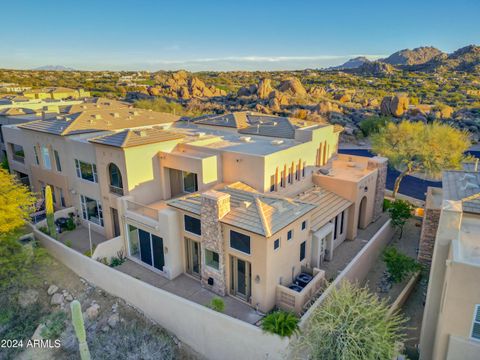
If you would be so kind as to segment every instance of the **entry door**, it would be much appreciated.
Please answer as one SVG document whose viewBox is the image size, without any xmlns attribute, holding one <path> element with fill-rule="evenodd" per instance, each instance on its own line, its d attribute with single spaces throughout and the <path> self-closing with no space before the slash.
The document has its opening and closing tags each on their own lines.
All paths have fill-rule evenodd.
<svg viewBox="0 0 480 360">
<path fill-rule="evenodd" d="M 250 301 L 251 291 L 251 266 L 249 262 L 240 259 L 235 257 L 231 257 L 231 290 L 232 294 L 246 301 Z"/>
<path fill-rule="evenodd" d="M 114 237 L 120 236 L 120 229 L 118 213 L 117 209 L 113 208 L 110 208 L 112 217 L 113 231 Z"/>
<path fill-rule="evenodd" d="M 147 232 L 143 230 L 139 229 L 140 252 L 141 256 L 141 261 L 151 266 L 152 266 L 152 257 L 150 233 Z"/>
<path fill-rule="evenodd" d="M 185 238 L 186 242 L 187 267 L 188 273 L 197 277 L 200 277 L 201 273 L 201 254 L 200 243 L 188 238 Z"/>
<path fill-rule="evenodd" d="M 163 239 L 157 236 L 152 234 L 152 246 L 153 262 L 153 266 L 158 269 L 162 271 L 163 271 L 164 261 Z"/>
</svg>

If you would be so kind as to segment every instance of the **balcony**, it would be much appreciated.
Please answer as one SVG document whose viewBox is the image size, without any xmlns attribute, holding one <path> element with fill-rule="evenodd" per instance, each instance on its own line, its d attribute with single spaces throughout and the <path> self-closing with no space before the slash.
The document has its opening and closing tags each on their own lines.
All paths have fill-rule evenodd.
<svg viewBox="0 0 480 360">
<path fill-rule="evenodd" d="M 321 293 L 326 283 L 324 271 L 317 268 L 310 269 L 302 267 L 302 273 L 308 274 L 313 277 L 305 284 L 293 284 L 289 286 L 278 284 L 277 287 L 276 304 L 278 308 L 288 311 L 294 312 L 301 315 L 315 300 Z"/>
<path fill-rule="evenodd" d="M 124 191 L 123 188 L 111 185 L 109 185 L 109 187 L 110 193 L 111 193 L 115 194 L 119 196 L 123 196 L 124 195 Z"/>
<path fill-rule="evenodd" d="M 153 208 L 145 205 L 140 204 L 130 200 L 125 200 L 125 207 L 126 211 L 132 212 L 149 218 L 155 221 L 158 221 L 158 209 Z"/>
</svg>

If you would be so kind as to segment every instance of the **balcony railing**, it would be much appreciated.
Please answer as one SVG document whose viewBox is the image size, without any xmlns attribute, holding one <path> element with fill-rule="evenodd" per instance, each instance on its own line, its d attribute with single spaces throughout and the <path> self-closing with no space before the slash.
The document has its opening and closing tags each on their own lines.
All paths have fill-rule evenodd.
<svg viewBox="0 0 480 360">
<path fill-rule="evenodd" d="M 117 195 L 122 196 L 124 195 L 124 191 L 123 188 L 118 187 L 111 185 L 108 187 L 110 188 L 110 192 Z"/>
<path fill-rule="evenodd" d="M 143 205 L 127 200 L 125 201 L 126 205 L 126 210 L 134 212 L 150 218 L 154 220 L 158 221 L 158 210 L 147 206 Z"/>
</svg>

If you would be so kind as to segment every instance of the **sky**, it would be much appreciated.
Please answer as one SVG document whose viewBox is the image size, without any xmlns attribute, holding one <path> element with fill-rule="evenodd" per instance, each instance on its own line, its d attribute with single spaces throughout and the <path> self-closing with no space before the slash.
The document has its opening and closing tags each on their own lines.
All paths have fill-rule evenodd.
<svg viewBox="0 0 480 360">
<path fill-rule="evenodd" d="M 480 0 L 436 0 L 370 1 L 366 0 L 316 1 L 291 0 L 261 1 L 240 0 L 232 1 L 200 0 L 192 1 L 114 0 L 41 0 L 1 1 L 0 10 L 0 68 L 30 69 L 46 65 L 60 65 L 82 70 L 170 70 L 185 69 L 191 71 L 218 70 L 290 70 L 327 67 L 340 64 L 353 57 L 364 56 L 374 59 L 386 56 L 400 49 L 431 45 L 449 53 L 468 44 L 480 44 Z"/>
</svg>

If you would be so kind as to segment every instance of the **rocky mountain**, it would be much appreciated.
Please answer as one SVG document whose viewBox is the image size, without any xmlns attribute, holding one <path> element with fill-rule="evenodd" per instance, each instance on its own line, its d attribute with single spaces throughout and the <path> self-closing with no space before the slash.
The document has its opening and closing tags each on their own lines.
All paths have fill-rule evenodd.
<svg viewBox="0 0 480 360">
<path fill-rule="evenodd" d="M 411 68 L 411 70 L 424 71 L 428 72 L 437 71 L 449 71 L 480 72 L 480 46 L 474 45 L 470 45 L 465 47 L 461 48 L 450 54 L 444 54 L 433 59 L 426 63 Z"/>
<path fill-rule="evenodd" d="M 44 71 L 75 71 L 75 69 L 68 67 L 67 67 L 60 65 L 47 65 L 39 67 L 33 69 L 33 70 Z"/>
<path fill-rule="evenodd" d="M 394 66 L 399 65 L 417 65 L 426 63 L 439 56 L 443 55 L 444 53 L 438 49 L 434 47 L 419 47 L 411 50 L 409 49 L 404 49 L 396 52 L 391 55 L 388 58 L 380 60 L 383 62 Z"/>
<path fill-rule="evenodd" d="M 380 76 L 385 76 L 394 73 L 395 69 L 392 65 L 388 64 L 379 61 L 369 62 L 371 61 L 363 63 L 359 68 L 349 69 L 354 73 L 363 75 Z"/>
<path fill-rule="evenodd" d="M 366 63 L 370 63 L 371 61 L 365 57 L 361 56 L 359 57 L 353 58 L 348 60 L 348 61 L 341 65 L 333 67 L 328 68 L 334 70 L 353 69 L 358 68 L 364 64 Z"/>
</svg>

